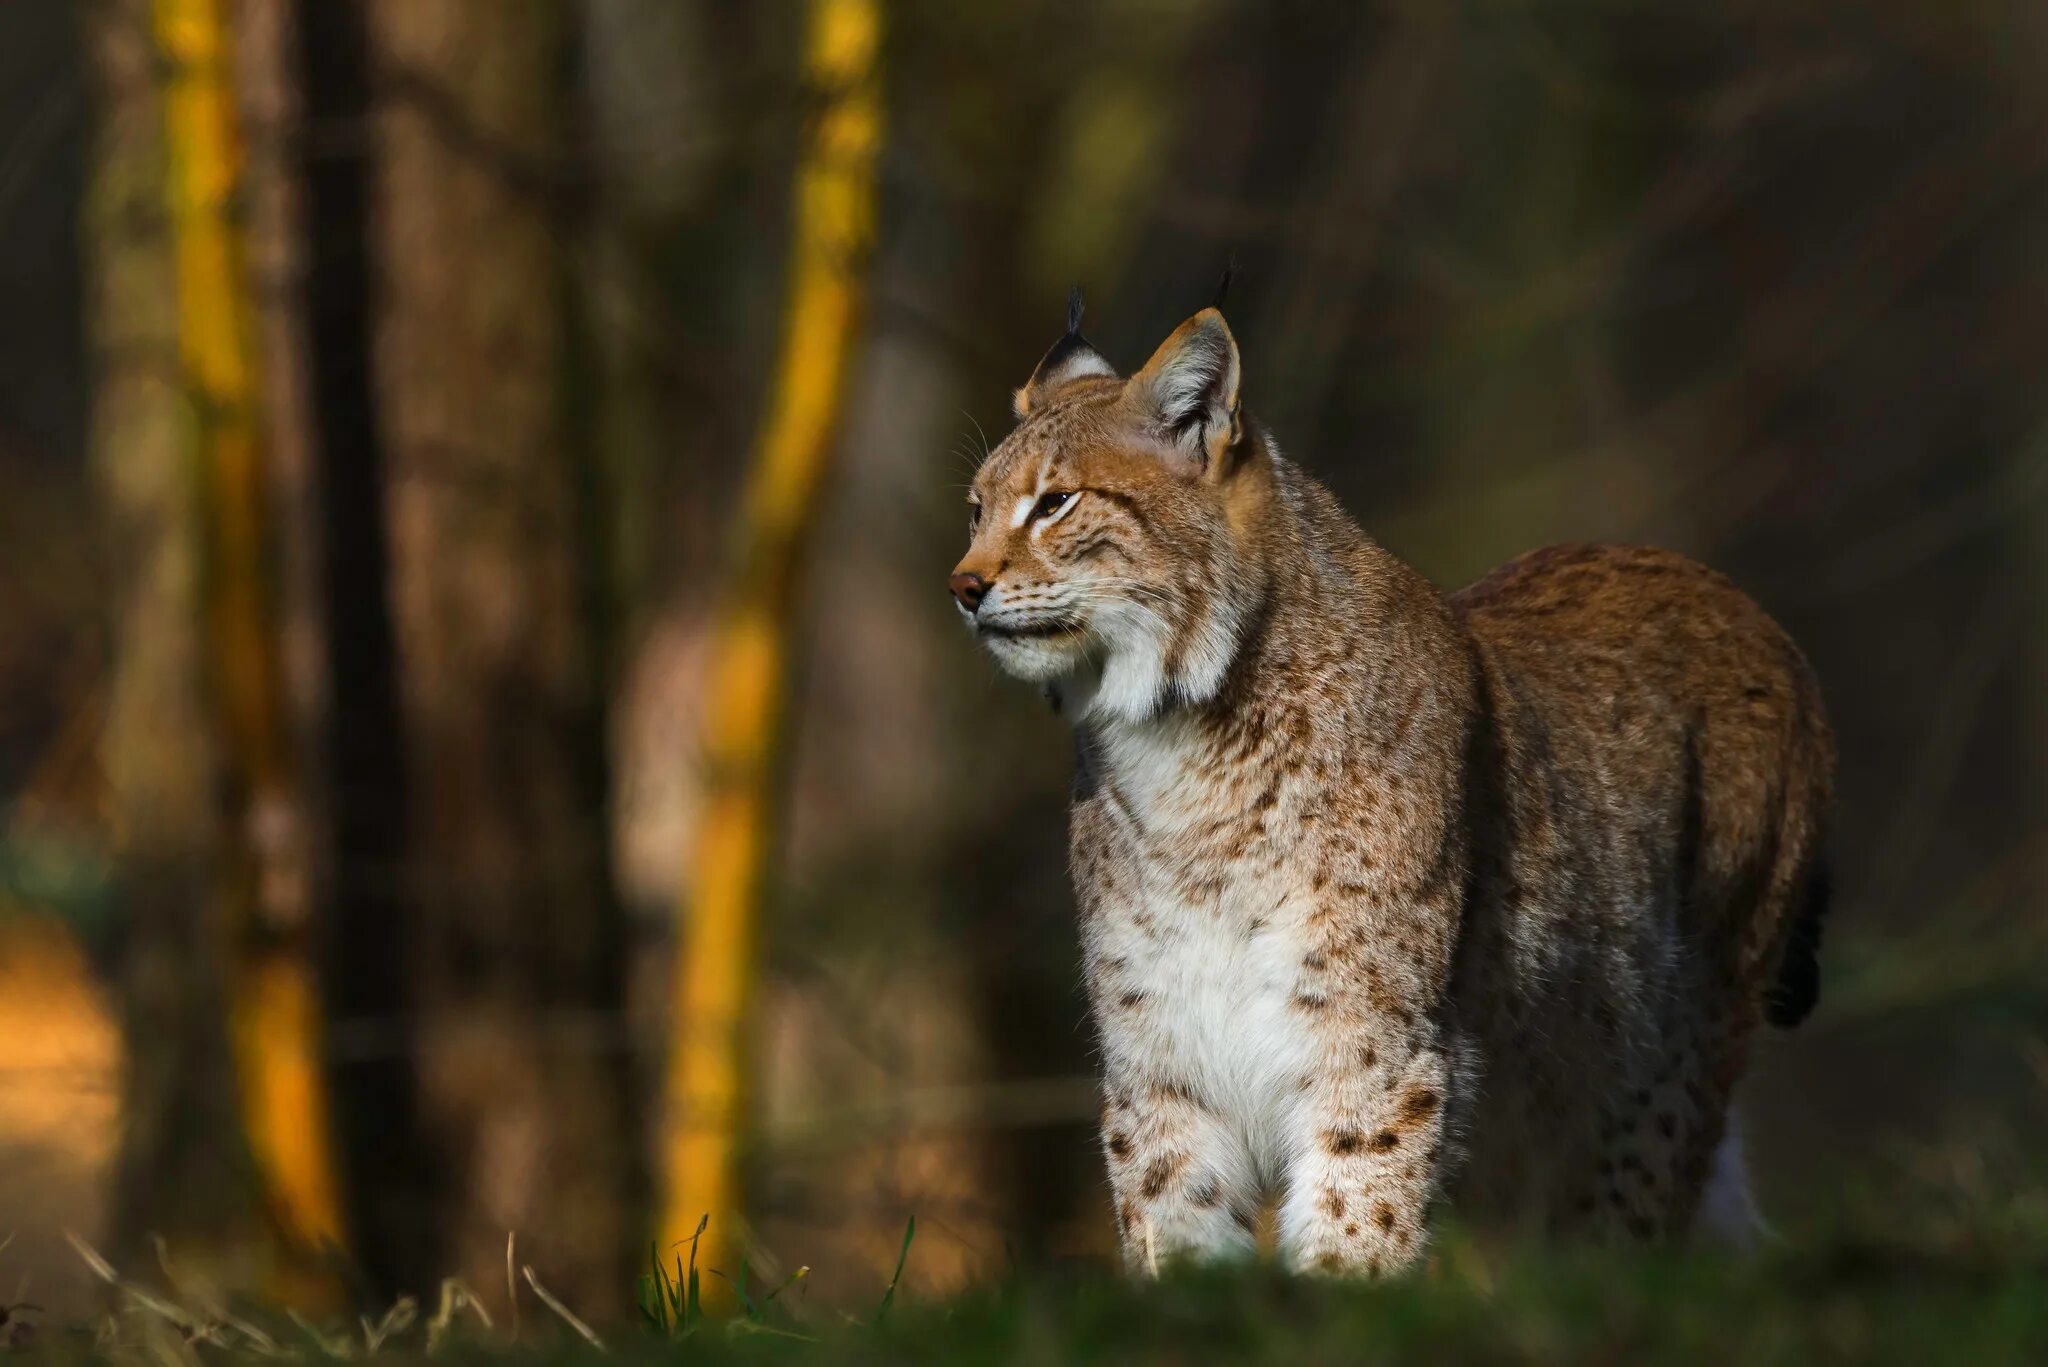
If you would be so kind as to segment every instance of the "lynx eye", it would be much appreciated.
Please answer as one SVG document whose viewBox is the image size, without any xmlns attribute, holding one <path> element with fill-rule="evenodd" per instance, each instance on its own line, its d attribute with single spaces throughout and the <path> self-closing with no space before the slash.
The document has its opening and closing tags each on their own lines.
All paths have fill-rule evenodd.
<svg viewBox="0 0 2048 1367">
<path fill-rule="evenodd" d="M 968 505 L 969 509 L 969 525 L 970 535 L 977 531 L 982 515 L 982 505 L 977 501 L 970 501 Z"/>
<path fill-rule="evenodd" d="M 1031 513 L 1031 520 L 1035 521 L 1052 516 L 1061 510 L 1076 495 L 1067 491 L 1047 492 L 1038 500 Z"/>
</svg>

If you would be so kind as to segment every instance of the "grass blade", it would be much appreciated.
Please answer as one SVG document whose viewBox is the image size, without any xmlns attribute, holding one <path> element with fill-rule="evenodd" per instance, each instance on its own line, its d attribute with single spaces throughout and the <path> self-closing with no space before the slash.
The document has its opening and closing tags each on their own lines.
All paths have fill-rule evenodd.
<svg viewBox="0 0 2048 1367">
<path fill-rule="evenodd" d="M 768 1293 L 762 1300 L 763 1307 L 772 1302 L 790 1287 L 805 1279 L 811 1269 L 808 1265 L 802 1265 L 797 1268 L 786 1280 Z"/>
<path fill-rule="evenodd" d="M 521 1268 L 523 1276 L 538 1298 L 580 1337 L 600 1352 L 606 1351 L 604 1342 L 591 1328 L 539 1282 L 532 1267 L 528 1265 Z"/>
<path fill-rule="evenodd" d="M 696 1263 L 700 1240 L 708 1224 L 708 1212 L 700 1218 L 700 1222 L 690 1241 L 690 1246 L 685 1293 L 685 1328 L 701 1321 L 703 1313 L 700 1290 L 700 1278 Z"/>
<path fill-rule="evenodd" d="M 915 1218 L 913 1214 L 908 1220 L 902 1245 L 894 1272 L 876 1313 L 875 1319 L 878 1324 L 886 1317 L 894 1302 L 915 1232 Z"/>
</svg>

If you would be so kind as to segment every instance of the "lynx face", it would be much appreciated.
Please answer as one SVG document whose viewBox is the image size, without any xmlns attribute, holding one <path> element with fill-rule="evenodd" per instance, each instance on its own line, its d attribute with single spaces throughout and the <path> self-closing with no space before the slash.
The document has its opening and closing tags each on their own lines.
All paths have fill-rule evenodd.
<svg viewBox="0 0 2048 1367">
<path fill-rule="evenodd" d="M 949 580 L 960 611 L 1006 673 L 1044 686 L 1075 713 L 1140 719 L 1173 696 L 1199 700 L 1214 693 L 1230 662 L 1255 584 L 1243 547 L 1242 509 L 1251 481 L 1233 458 L 1239 437 L 1236 349 L 1213 309 L 1184 324 L 1140 373 L 1126 382 L 1076 334 L 1057 344 L 1015 399 L 1020 423 L 980 468 L 969 497 L 971 546 Z"/>
</svg>

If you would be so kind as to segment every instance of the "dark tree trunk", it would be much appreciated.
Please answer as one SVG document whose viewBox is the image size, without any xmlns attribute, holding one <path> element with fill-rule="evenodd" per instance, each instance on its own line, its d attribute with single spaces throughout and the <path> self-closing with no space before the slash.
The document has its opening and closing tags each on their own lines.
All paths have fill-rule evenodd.
<svg viewBox="0 0 2048 1367">
<path fill-rule="evenodd" d="M 509 1231 L 545 1282 L 584 1312 L 621 1308 L 640 1237 L 627 1201 L 638 1163 L 626 1078 L 622 923 L 609 878 L 601 675 L 588 579 L 593 572 L 590 459 L 569 427 L 564 189 L 568 7 L 550 3 L 503 5 L 476 0 L 399 0 L 367 9 L 375 176 L 370 185 L 372 370 L 347 377 L 354 394 L 373 387 L 379 428 L 351 433 L 354 442 L 381 440 L 381 480 L 365 479 L 355 517 L 383 516 L 388 579 L 351 580 L 340 565 L 332 594 L 378 598 L 368 669 L 381 696 L 340 749 L 394 752 L 402 729 L 409 787 L 404 809 L 361 813 L 373 855 L 404 830 L 402 876 L 384 880 L 370 926 L 344 925 L 341 972 L 375 985 L 363 1014 L 412 1022 L 397 1042 L 413 1052 L 414 1077 L 387 1060 L 383 1086 L 416 1085 L 419 1125 L 443 1166 L 428 1180 L 389 1170 L 365 1200 L 388 1210 L 390 1248 L 413 1219 L 430 1217 L 444 1239 L 436 1271 L 498 1286 Z M 399 776 L 382 769 L 356 778 L 364 803 Z M 363 218 L 363 184 L 328 186 Z M 431 1180 L 425 1215 L 398 1208 Z M 328 60 L 326 44 L 308 41 L 312 61 Z M 416 1159 L 394 1150 L 387 1169 Z"/>
<path fill-rule="evenodd" d="M 410 811 L 398 654 L 392 618 L 385 455 L 373 382 L 372 163 L 369 36 L 361 8 L 309 0 L 298 7 L 304 125 L 303 164 L 309 405 L 318 499 L 324 511 L 322 581 L 327 644 L 328 914 L 323 981 L 330 1014 L 330 1070 L 356 1256 L 376 1293 L 423 1292 L 449 1271 L 436 1198 L 446 1185 L 448 1166 L 422 1131 L 417 1060 L 418 1011 L 407 959 L 421 907 L 406 863 Z"/>
</svg>

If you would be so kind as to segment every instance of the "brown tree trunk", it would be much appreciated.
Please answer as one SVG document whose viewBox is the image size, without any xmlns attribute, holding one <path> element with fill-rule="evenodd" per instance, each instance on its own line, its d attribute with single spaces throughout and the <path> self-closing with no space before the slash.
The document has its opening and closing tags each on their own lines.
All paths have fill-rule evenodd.
<svg viewBox="0 0 2048 1367">
<path fill-rule="evenodd" d="M 95 446 L 112 543 L 117 655 L 103 750 L 126 895 L 124 981 L 131 1053 L 119 1214 L 124 1244 L 161 1234 L 173 1262 L 228 1287 L 255 1288 L 302 1305 L 332 1298 L 327 1258 L 342 1236 L 331 1168 L 310 966 L 301 796 L 285 714 L 273 599 L 270 492 L 243 246 L 239 84 L 220 0 L 159 0 L 99 10 L 88 28 L 102 78 L 104 120 L 89 253 L 98 271 L 93 304 L 101 373 Z"/>
<path fill-rule="evenodd" d="M 600 1314 L 624 1301 L 639 1232 L 627 1215 L 637 1148 L 630 1135 L 622 1015 L 622 924 L 609 881 L 599 655 L 590 608 L 592 464 L 566 420 L 569 331 L 561 250 L 568 8 L 552 3 L 506 5 L 490 0 L 388 0 L 369 11 L 377 103 L 374 253 L 379 287 L 375 379 L 383 422 L 391 597 L 401 712 L 411 767 L 406 893 L 417 910 L 390 953 L 411 966 L 422 1121 L 454 1180 L 438 1203 L 449 1271 L 488 1287 L 512 1231 L 544 1281 L 579 1309 Z"/>
<path fill-rule="evenodd" d="M 114 1235 L 122 1254 L 139 1254 L 158 1235 L 178 1265 L 223 1285 L 278 1289 L 276 1255 L 293 1244 L 292 1211 L 279 1200 L 274 1149 L 254 1163 L 243 1127 L 263 1089 L 236 1075 L 236 992 L 251 983 L 244 949 L 260 880 L 248 876 L 258 854 L 244 754 L 227 740 L 231 660 L 223 651 L 221 591 L 249 586 L 221 558 L 220 475 L 211 443 L 220 417 L 187 348 L 194 321 L 180 316 L 180 213 L 194 200 L 173 156 L 190 156 L 166 122 L 169 83 L 191 75 L 166 59 L 152 3 L 125 0 L 91 11 L 86 32 L 100 84 L 100 141 L 86 235 L 97 386 L 92 444 L 109 546 L 114 659 L 101 751 L 125 911 L 118 967 L 129 1056 Z"/>
<path fill-rule="evenodd" d="M 277 629 L 271 480 L 245 246 L 249 183 L 245 171 L 237 64 L 227 0 L 155 0 L 153 29 L 165 70 L 165 133 L 170 175 L 167 189 L 177 270 L 179 372 L 187 410 L 181 427 L 203 495 L 203 577 L 207 645 L 203 670 L 215 747 L 221 842 L 216 856 L 217 950 L 227 967 L 228 1024 L 241 1123 L 273 1234 L 290 1257 L 267 1282 L 270 1292 L 295 1302 L 320 1297 L 323 1281 L 313 1270 L 343 1239 L 329 1145 L 328 1111 L 320 1064 L 319 1006 L 312 978 L 304 816 Z"/>
<path fill-rule="evenodd" d="M 124 917 L 118 957 L 129 1065 L 115 1211 L 116 1244 L 133 1250 L 147 1234 L 162 1234 L 176 1254 L 215 1265 L 237 1254 L 256 1209 L 246 1156 L 221 1139 L 237 1132 L 235 1089 L 227 1044 L 224 984 L 211 945 L 210 877 L 217 840 L 214 756 L 203 688 L 201 493 L 183 440 L 184 404 L 178 361 L 175 267 L 165 191 L 168 182 L 158 61 L 147 0 L 125 0 L 92 11 L 87 35 L 99 82 L 100 133 L 86 226 L 92 344 L 97 377 L 91 446 L 108 536 L 113 655 L 103 750 L 113 842 L 120 862 Z"/>
</svg>

